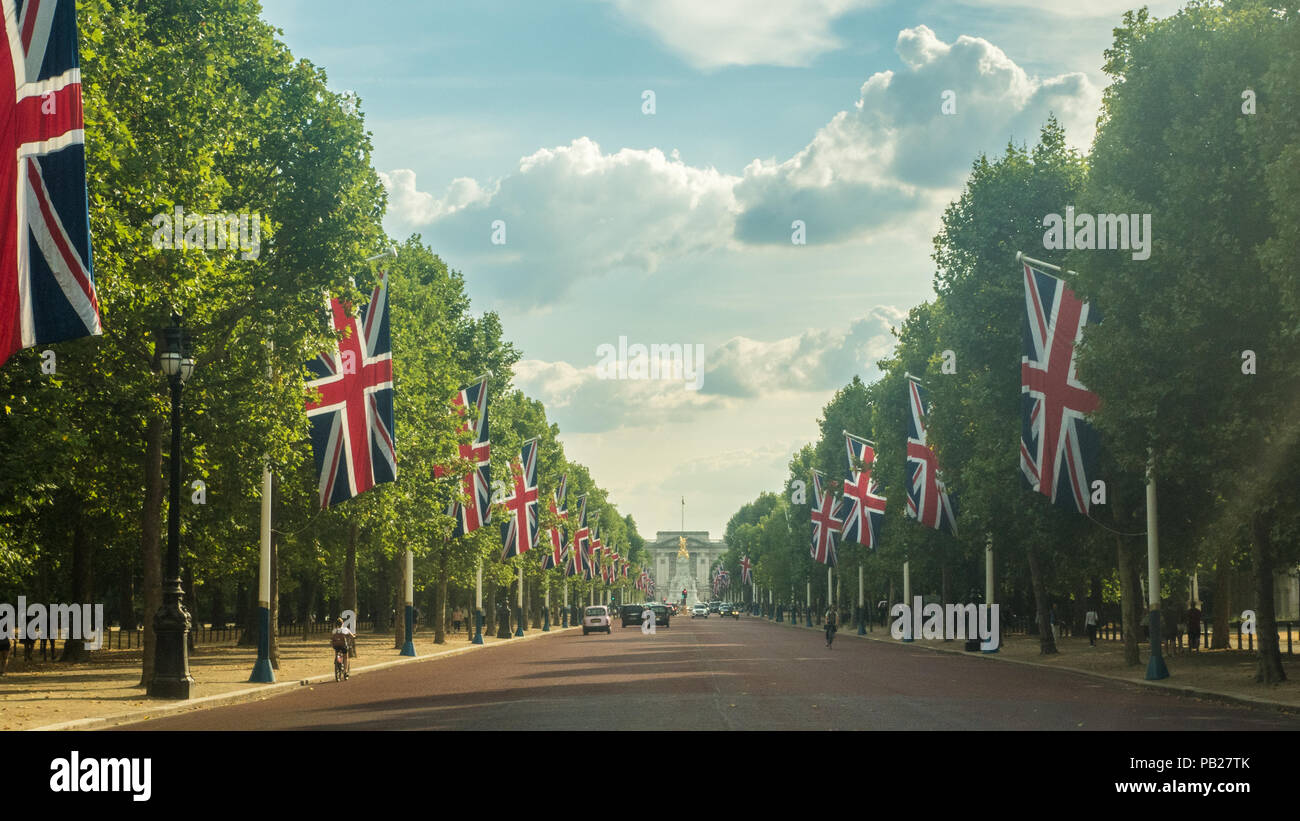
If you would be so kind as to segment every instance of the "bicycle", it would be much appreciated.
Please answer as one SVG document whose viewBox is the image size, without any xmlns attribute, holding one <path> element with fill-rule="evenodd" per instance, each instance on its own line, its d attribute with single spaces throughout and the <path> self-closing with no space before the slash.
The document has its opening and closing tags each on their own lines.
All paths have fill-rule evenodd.
<svg viewBox="0 0 1300 821">
<path fill-rule="evenodd" d="M 335 657 L 335 678 L 336 682 L 349 679 L 350 674 L 350 665 L 349 658 L 353 644 L 350 637 L 347 638 L 345 648 L 334 647 Z"/>
</svg>

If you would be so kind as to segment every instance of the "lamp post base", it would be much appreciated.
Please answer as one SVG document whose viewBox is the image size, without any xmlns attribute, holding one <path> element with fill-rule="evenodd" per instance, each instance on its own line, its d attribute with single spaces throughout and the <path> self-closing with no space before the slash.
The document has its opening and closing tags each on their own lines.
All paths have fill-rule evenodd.
<svg viewBox="0 0 1300 821">
<path fill-rule="evenodd" d="M 482 629 L 484 624 L 484 613 L 480 610 L 475 610 L 475 633 L 471 643 L 480 645 L 484 644 Z"/>
<path fill-rule="evenodd" d="M 1150 655 L 1145 676 L 1145 680 L 1160 680 L 1171 677 L 1162 655 L 1161 640 L 1161 615 L 1159 610 L 1151 610 L 1149 619 Z"/>
<path fill-rule="evenodd" d="M 188 634 L 192 619 L 183 604 L 183 594 L 180 579 L 172 579 L 164 592 L 164 602 L 154 618 L 155 638 L 155 665 L 154 676 L 148 687 L 148 697 L 174 699 L 189 699 L 194 681 L 188 668 Z"/>
<path fill-rule="evenodd" d="M 268 607 L 259 607 L 259 633 L 258 655 L 249 682 L 254 683 L 268 683 L 276 681 L 274 671 L 270 662 L 269 654 L 270 632 L 270 612 Z"/>
<path fill-rule="evenodd" d="M 542 612 L 543 618 L 543 623 L 542 632 L 550 632 L 549 609 L 544 607 Z"/>
</svg>

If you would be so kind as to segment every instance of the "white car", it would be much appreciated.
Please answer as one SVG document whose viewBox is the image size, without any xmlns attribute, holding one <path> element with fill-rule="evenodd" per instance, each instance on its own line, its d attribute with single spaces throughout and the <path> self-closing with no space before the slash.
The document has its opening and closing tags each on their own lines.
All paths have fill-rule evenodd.
<svg viewBox="0 0 1300 821">
<path fill-rule="evenodd" d="M 709 612 L 709 606 L 702 604 L 697 604 L 692 607 L 692 618 L 701 617 L 708 618 Z"/>
<path fill-rule="evenodd" d="M 611 620 L 608 607 L 602 605 L 585 608 L 582 626 L 584 636 L 593 631 L 601 631 L 611 634 Z"/>
</svg>

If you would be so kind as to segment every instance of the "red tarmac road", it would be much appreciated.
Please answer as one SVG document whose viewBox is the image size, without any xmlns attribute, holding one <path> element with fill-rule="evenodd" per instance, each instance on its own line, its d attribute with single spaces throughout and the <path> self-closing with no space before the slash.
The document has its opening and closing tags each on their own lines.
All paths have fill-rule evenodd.
<svg viewBox="0 0 1300 821">
<path fill-rule="evenodd" d="M 636 626 L 583 637 L 579 630 L 356 675 L 346 682 L 320 684 L 262 701 L 194 712 L 119 728 L 151 730 L 468 730 L 473 729 L 738 730 L 1087 729 L 1097 730 L 1232 729 L 1300 729 L 1300 716 L 1204 701 L 1075 674 L 856 638 L 842 634 L 828 650 L 821 632 L 772 624 L 754 617 L 710 619 L 673 618 L 671 627 L 646 636 Z M 322 673 L 331 671 L 332 660 L 327 650 L 321 654 Z"/>
</svg>

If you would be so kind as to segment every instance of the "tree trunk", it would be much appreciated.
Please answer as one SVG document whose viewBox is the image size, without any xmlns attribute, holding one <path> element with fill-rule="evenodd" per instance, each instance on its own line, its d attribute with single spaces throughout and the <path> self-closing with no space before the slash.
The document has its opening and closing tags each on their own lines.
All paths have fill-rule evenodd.
<svg viewBox="0 0 1300 821">
<path fill-rule="evenodd" d="M 69 603 L 78 606 L 84 603 L 93 603 L 92 543 L 88 536 L 80 498 L 71 499 L 73 523 L 72 542 L 72 597 Z M 62 654 L 60 660 L 66 662 L 75 662 L 89 660 L 89 652 L 86 648 L 84 639 L 72 637 L 69 633 L 69 638 L 64 641 Z M 91 625 L 82 624 L 80 632 L 83 637 Z"/>
<path fill-rule="evenodd" d="M 1125 664 L 1130 667 L 1141 665 L 1139 650 L 1140 630 L 1143 605 L 1141 598 L 1142 592 L 1138 568 L 1131 549 L 1122 536 L 1116 535 L 1117 559 L 1121 590 L 1121 616 L 1123 635 Z"/>
<path fill-rule="evenodd" d="M 152 620 L 162 605 L 161 556 L 162 510 L 163 503 L 162 454 L 165 421 L 156 414 L 149 418 L 145 433 L 145 498 L 142 510 L 141 545 L 143 608 L 141 620 L 143 627 L 143 651 L 142 678 L 137 686 L 146 687 L 151 683 L 154 673 L 156 644 Z"/>
<path fill-rule="evenodd" d="M 1041 568 L 1037 548 L 1032 542 L 1027 549 L 1028 560 L 1031 576 L 1031 584 L 1034 594 L 1040 637 L 1040 654 L 1047 655 L 1054 654 L 1058 652 L 1051 628 L 1049 612 L 1049 605 L 1045 588 L 1045 582 Z"/>
<path fill-rule="evenodd" d="M 394 616 L 393 623 L 394 649 L 401 649 L 405 635 L 405 591 L 406 587 L 405 558 L 400 551 L 396 559 L 398 564 L 396 576 L 397 580 L 393 610 Z"/>
<path fill-rule="evenodd" d="M 219 630 L 224 627 L 226 621 L 224 609 L 224 603 L 223 598 L 224 592 L 220 580 L 213 580 L 207 586 L 211 587 L 210 599 L 210 618 L 211 624 L 214 630 Z"/>
<path fill-rule="evenodd" d="M 1271 518 L 1257 512 L 1251 518 L 1252 538 L 1252 555 L 1254 562 L 1257 599 L 1256 606 L 1256 638 L 1258 646 L 1258 664 L 1255 678 L 1256 682 L 1272 684 L 1285 681 L 1286 677 L 1282 664 L 1278 639 L 1274 595 L 1274 573 L 1276 558 L 1271 535 Z"/>
<path fill-rule="evenodd" d="M 1229 619 L 1232 613 L 1231 578 L 1231 564 L 1226 547 L 1216 562 L 1215 573 L 1213 626 L 1211 649 L 1228 649 L 1230 640 L 1230 632 Z"/>
<path fill-rule="evenodd" d="M 138 623 L 135 613 L 134 602 L 134 579 L 131 558 L 127 556 L 121 569 L 119 585 L 119 626 L 123 631 L 134 629 Z"/>
<path fill-rule="evenodd" d="M 191 628 L 187 633 L 187 652 L 193 654 L 196 644 L 196 635 L 202 623 L 198 615 L 198 602 L 196 592 L 196 585 L 193 572 L 193 561 L 187 561 L 183 574 L 183 589 L 185 593 L 185 601 L 186 607 L 194 616 Z"/>
<path fill-rule="evenodd" d="M 444 543 L 439 553 L 438 575 L 437 579 L 435 603 L 432 614 L 435 629 L 434 640 L 435 644 L 444 644 L 446 639 L 446 613 L 447 607 L 448 569 L 447 565 L 449 548 L 448 544 Z"/>
<path fill-rule="evenodd" d="M 343 579 L 342 602 L 342 608 L 353 612 L 358 621 L 360 617 L 355 615 L 358 608 L 356 578 L 356 551 L 358 528 L 357 523 L 351 522 L 349 537 L 346 552 Z"/>
<path fill-rule="evenodd" d="M 491 585 L 487 599 L 487 606 L 485 610 L 485 619 L 484 636 L 496 633 L 495 623 L 496 619 L 496 601 L 497 589 L 496 585 Z"/>
</svg>

